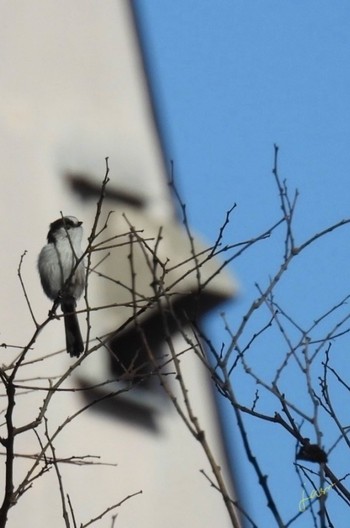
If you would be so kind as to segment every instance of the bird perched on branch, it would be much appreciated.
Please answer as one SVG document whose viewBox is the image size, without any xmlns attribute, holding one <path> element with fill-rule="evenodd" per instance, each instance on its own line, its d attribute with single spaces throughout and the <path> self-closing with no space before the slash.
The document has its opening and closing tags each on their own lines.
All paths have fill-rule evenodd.
<svg viewBox="0 0 350 528">
<path fill-rule="evenodd" d="M 60 303 L 64 318 L 67 351 L 71 357 L 79 357 L 80 353 L 84 350 L 84 346 L 79 326 L 78 318 L 75 310 L 76 302 L 83 293 L 85 282 L 85 273 L 83 261 L 79 259 L 82 255 L 81 242 L 83 233 L 82 222 L 73 216 L 64 216 L 51 223 L 47 238 L 47 243 L 40 252 L 38 262 L 38 268 L 43 289 L 47 296 L 52 300 Z"/>
</svg>

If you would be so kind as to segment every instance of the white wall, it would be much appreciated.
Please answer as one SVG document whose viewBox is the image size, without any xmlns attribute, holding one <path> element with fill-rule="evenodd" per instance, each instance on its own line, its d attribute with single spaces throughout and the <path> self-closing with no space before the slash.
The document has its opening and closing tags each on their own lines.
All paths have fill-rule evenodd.
<svg viewBox="0 0 350 528">
<path fill-rule="evenodd" d="M 17 276 L 20 255 L 27 249 L 22 271 L 31 304 L 38 321 L 43 321 L 50 307 L 40 288 L 35 259 L 45 239 L 49 223 L 60 216 L 60 211 L 83 219 L 87 233 L 94 217 L 94 202 L 84 203 L 71 193 L 65 182 L 66 171 L 85 172 L 98 181 L 102 180 L 105 170 L 104 157 L 110 156 L 111 186 L 143 194 L 147 202 L 147 215 L 165 223 L 174 216 L 165 180 L 163 159 L 148 97 L 129 1 L 90 0 L 60 1 L 11 0 L 0 5 L 0 138 L 2 199 L 0 233 L 2 248 L 0 293 L 2 301 L 0 314 L 1 342 L 22 346 L 26 344 L 35 330 Z M 132 499 L 120 508 L 116 526 L 161 528 L 229 526 L 229 522 L 220 497 L 199 472 L 203 468 L 209 470 L 199 444 L 192 439 L 169 403 L 159 399 L 160 432 L 156 434 L 89 410 L 66 427 L 55 443 L 57 456 L 98 455 L 103 461 L 117 463 L 116 467 L 87 467 L 61 466 L 64 483 L 73 503 L 78 526 L 129 494 L 143 489 L 142 495 Z M 21 499 L 11 511 L 9 526 L 62 527 L 63 523 L 56 476 L 52 467 Z M 215 438 L 217 428 L 211 395 L 199 362 L 189 356 L 183 363 L 197 411 L 210 435 Z M 85 403 L 79 393 L 61 392 L 54 396 L 48 415 L 51 434 L 67 415 L 71 415 Z M 62 321 L 55 321 L 43 330 L 28 358 L 39 357 L 64 348 Z M 21 374 L 21 379 L 60 375 L 72 361 L 64 352 L 48 360 L 31 364 Z M 35 418 L 46 391 L 37 391 L 20 397 L 15 413 L 15 425 L 20 426 Z M 17 450 L 25 455 L 40 450 L 34 432 L 18 437 Z M 105 360 L 102 354 L 81 368 L 82 377 L 95 376 L 95 369 L 103 376 Z M 30 462 L 17 459 L 15 465 L 15 485 L 19 482 Z M 1 350 L 3 364 L 10 362 L 17 349 L 5 348 Z M 92 331 L 95 337 L 107 320 L 97 314 Z M 73 375 L 64 387 L 77 387 L 77 378 Z M 111 526 L 109 514 L 98 526 Z M 36 379 L 32 384 L 48 386 L 46 381 Z M 3 469 L 0 476 L 2 491 Z"/>
</svg>

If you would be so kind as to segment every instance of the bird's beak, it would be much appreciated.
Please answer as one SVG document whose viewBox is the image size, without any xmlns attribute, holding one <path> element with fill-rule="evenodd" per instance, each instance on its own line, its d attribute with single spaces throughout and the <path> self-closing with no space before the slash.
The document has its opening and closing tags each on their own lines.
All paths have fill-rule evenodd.
<svg viewBox="0 0 350 528">
<path fill-rule="evenodd" d="M 83 223 L 84 222 L 80 221 L 78 222 L 78 226 L 81 226 Z"/>
</svg>

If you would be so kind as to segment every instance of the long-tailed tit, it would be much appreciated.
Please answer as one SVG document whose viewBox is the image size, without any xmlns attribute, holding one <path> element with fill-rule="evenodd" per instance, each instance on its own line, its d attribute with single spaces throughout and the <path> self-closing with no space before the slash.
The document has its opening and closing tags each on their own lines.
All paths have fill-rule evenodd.
<svg viewBox="0 0 350 528">
<path fill-rule="evenodd" d="M 82 261 L 77 265 L 78 260 L 82 255 L 81 242 L 83 233 L 82 222 L 72 216 L 65 216 L 51 223 L 47 238 L 47 243 L 41 250 L 38 261 L 38 268 L 43 289 L 47 296 L 51 299 L 60 302 L 64 317 L 67 351 L 71 357 L 79 357 L 80 353 L 84 350 L 84 346 L 75 309 L 77 300 L 83 292 L 85 283 L 85 274 L 84 265 Z"/>
</svg>

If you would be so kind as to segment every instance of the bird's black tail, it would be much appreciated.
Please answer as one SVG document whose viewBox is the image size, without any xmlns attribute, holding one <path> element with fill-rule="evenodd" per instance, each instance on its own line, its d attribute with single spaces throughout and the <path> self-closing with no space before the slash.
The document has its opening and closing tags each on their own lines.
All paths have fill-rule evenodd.
<svg viewBox="0 0 350 528">
<path fill-rule="evenodd" d="M 66 345 L 67 351 L 71 357 L 78 357 L 84 349 L 84 346 L 81 334 L 77 315 L 75 311 L 76 303 L 75 299 L 73 297 L 69 297 L 62 300 L 61 305 L 62 311 L 64 314 L 64 319 L 66 339 Z"/>
</svg>

